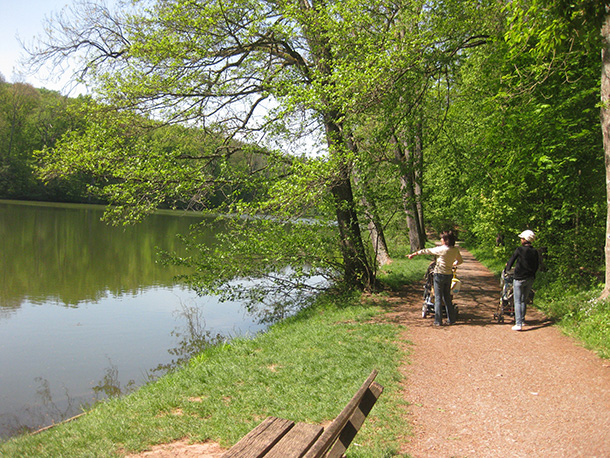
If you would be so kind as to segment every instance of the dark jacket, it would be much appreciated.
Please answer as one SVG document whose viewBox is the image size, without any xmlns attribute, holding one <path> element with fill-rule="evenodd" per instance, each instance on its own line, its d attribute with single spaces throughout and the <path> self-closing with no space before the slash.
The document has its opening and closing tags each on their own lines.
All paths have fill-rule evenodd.
<svg viewBox="0 0 610 458">
<path fill-rule="evenodd" d="M 515 263 L 514 275 L 514 279 L 519 280 L 524 280 L 530 278 L 534 278 L 539 266 L 539 255 L 537 250 L 533 248 L 532 244 L 530 242 L 526 242 L 517 248 L 507 263 L 506 268 L 508 271 Z"/>
</svg>

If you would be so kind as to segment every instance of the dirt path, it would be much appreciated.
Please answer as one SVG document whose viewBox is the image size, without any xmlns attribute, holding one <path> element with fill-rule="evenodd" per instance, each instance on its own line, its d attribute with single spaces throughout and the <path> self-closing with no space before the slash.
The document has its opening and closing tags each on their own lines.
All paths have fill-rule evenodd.
<svg viewBox="0 0 610 458">
<path fill-rule="evenodd" d="M 402 294 L 393 298 L 394 309 L 389 312 L 389 318 L 405 325 L 401 338 L 410 352 L 409 363 L 401 367 L 404 374 L 404 398 L 409 402 L 408 415 L 414 434 L 404 438 L 402 452 L 414 457 L 610 457 L 610 363 L 575 344 L 534 310 L 528 310 L 524 332 L 512 332 L 509 318 L 502 325 L 492 320 L 500 295 L 499 281 L 468 252 L 462 250 L 465 263 L 458 269 L 463 288 L 455 300 L 461 311 L 455 326 L 432 327 L 433 318 L 421 319 L 422 285 L 408 286 Z M 156 447 L 151 451 L 132 457 L 218 457 L 223 451 L 215 444 L 190 444 L 180 442 Z"/>
<path fill-rule="evenodd" d="M 432 318 L 421 319 L 421 287 L 413 286 L 406 290 L 404 299 L 393 317 L 405 325 L 404 340 L 410 342 L 410 363 L 401 368 L 405 376 L 404 397 L 410 404 L 409 413 L 414 435 L 406 438 L 402 451 L 416 457 L 575 457 L 610 457 L 610 363 L 575 344 L 573 340 L 563 335 L 536 311 L 528 309 L 524 331 L 512 331 L 510 319 L 499 325 L 493 318 L 501 292 L 497 279 L 469 253 L 462 250 L 465 263 L 458 270 L 463 289 L 455 299 L 460 311 L 457 324 L 453 326 L 432 327 Z"/>
</svg>

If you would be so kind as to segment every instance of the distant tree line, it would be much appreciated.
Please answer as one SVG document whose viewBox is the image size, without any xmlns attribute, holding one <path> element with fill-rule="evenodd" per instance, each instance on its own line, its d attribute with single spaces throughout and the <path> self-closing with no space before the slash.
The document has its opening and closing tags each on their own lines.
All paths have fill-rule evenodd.
<svg viewBox="0 0 610 458">
<path fill-rule="evenodd" d="M 35 88 L 29 84 L 19 83 L 10 84 L 4 81 L 0 74 L 0 198 L 21 199 L 78 201 L 85 197 L 82 189 L 70 183 L 65 183 L 47 186 L 41 181 L 36 179 L 34 151 L 42 149 L 44 146 L 53 147 L 56 141 L 65 133 L 78 127 L 81 121 L 71 116 L 68 109 L 70 105 L 80 103 L 77 99 L 69 99 L 53 91 Z"/>
<path fill-rule="evenodd" d="M 119 181 L 110 174 L 100 175 L 75 170 L 71 173 L 40 173 L 39 165 L 48 159 L 59 140 L 68 141 L 89 131 L 97 129 L 99 145 L 87 145 L 103 155 L 104 150 L 120 142 L 123 147 L 133 146 L 137 138 L 137 147 L 151 151 L 155 149 L 179 153 L 185 163 L 194 160 L 200 152 L 211 148 L 220 143 L 231 152 L 229 161 L 224 162 L 222 154 L 206 163 L 206 171 L 212 176 L 218 175 L 223 167 L 231 169 L 233 174 L 248 173 L 252 170 L 265 168 L 267 162 L 262 150 L 236 141 L 225 142 L 221 134 L 211 135 L 193 127 L 166 125 L 136 116 L 126 116 L 96 103 L 89 96 L 67 97 L 57 92 L 23 83 L 6 83 L 0 74 L 0 198 L 48 201 L 94 203 L 113 203 L 113 194 L 102 190 Z M 254 192 L 261 192 L 261 187 L 244 188 L 228 180 L 224 185 L 206 195 L 205 202 L 198 202 L 208 208 L 217 208 L 228 196 L 237 195 L 244 200 L 252 200 Z M 174 193 L 165 192 L 164 196 L 154 202 L 155 208 L 188 208 L 193 202 L 188 191 L 183 192 L 178 184 Z M 112 126 L 112 132 L 102 132 L 101 126 Z M 86 160 L 84 151 L 81 157 Z"/>
</svg>

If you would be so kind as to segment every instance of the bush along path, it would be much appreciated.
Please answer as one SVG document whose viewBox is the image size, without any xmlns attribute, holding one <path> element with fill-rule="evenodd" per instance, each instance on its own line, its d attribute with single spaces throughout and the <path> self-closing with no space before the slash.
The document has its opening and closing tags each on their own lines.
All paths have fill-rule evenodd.
<svg viewBox="0 0 610 458">
<path fill-rule="evenodd" d="M 409 403 L 408 414 L 414 432 L 404 438 L 401 452 L 412 457 L 582 456 L 593 457 L 610 456 L 610 362 L 581 347 L 573 340 L 563 334 L 539 312 L 529 307 L 523 332 L 511 330 L 513 319 L 507 316 L 502 325 L 493 318 L 500 298 L 500 282 L 467 251 L 463 250 L 464 263 L 457 271 L 463 287 L 454 299 L 460 311 L 456 325 L 432 327 L 433 318 L 422 318 L 421 309 L 423 284 L 406 286 L 389 317 L 404 325 L 403 339 L 409 347 L 410 363 L 403 366 L 405 400 Z"/>
</svg>

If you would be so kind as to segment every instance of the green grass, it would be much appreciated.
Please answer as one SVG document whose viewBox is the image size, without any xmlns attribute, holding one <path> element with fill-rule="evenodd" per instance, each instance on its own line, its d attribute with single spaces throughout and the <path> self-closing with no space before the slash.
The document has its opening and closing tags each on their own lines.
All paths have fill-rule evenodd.
<svg viewBox="0 0 610 458">
<path fill-rule="evenodd" d="M 399 440 L 408 430 L 399 393 L 400 376 L 398 368 L 404 356 L 395 344 L 399 330 L 396 325 L 372 319 L 382 311 L 371 304 L 359 304 L 357 296 L 320 300 L 318 304 L 283 322 L 275 325 L 255 339 L 237 339 L 228 344 L 209 349 L 193 359 L 189 365 L 154 382 L 129 395 L 98 404 L 78 419 L 35 435 L 24 435 L 0 444 L 0 456 L 13 457 L 88 457 L 119 456 L 148 449 L 153 445 L 185 438 L 194 441 L 216 441 L 227 448 L 269 415 L 313 423 L 321 423 L 335 417 L 350 399 L 373 368 L 379 370 L 377 381 L 386 388 L 348 452 L 348 457 L 388 457 L 397 455 Z"/>
<path fill-rule="evenodd" d="M 382 283 L 394 291 L 401 289 L 406 284 L 412 284 L 421 281 L 424 277 L 426 270 L 433 258 L 432 256 L 425 256 L 417 256 L 410 260 L 405 257 L 396 257 L 391 264 L 384 266 L 381 270 L 378 276 Z"/>
<path fill-rule="evenodd" d="M 599 356 L 607 359 L 610 358 L 610 302 L 598 300 L 602 288 L 585 290 L 574 290 L 567 288 L 563 288 L 559 282 L 545 284 L 537 293 L 535 305 L 548 316 L 556 321 L 563 332 L 581 342 L 583 346 L 596 352 Z"/>
</svg>

